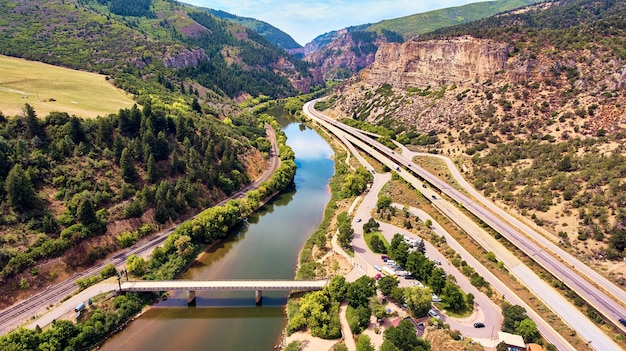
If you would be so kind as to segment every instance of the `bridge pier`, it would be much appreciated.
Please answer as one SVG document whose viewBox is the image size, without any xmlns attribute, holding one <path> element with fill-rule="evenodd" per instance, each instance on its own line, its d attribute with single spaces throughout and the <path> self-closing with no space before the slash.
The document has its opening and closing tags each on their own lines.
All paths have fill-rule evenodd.
<svg viewBox="0 0 626 351">
<path fill-rule="evenodd" d="M 187 301 L 188 305 L 195 305 L 196 301 L 196 295 L 195 291 L 189 290 L 188 292 Z"/>
<path fill-rule="evenodd" d="M 259 305 L 262 303 L 262 290 L 256 290 L 255 293 L 255 302 L 258 306 Z"/>
</svg>

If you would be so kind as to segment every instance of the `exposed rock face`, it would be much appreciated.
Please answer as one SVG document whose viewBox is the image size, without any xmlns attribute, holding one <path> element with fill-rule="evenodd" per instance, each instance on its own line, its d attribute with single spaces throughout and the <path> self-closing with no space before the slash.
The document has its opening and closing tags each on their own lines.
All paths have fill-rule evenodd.
<svg viewBox="0 0 626 351">
<path fill-rule="evenodd" d="M 473 81 L 482 81 L 492 78 L 496 72 L 504 69 L 509 55 L 512 50 L 510 45 L 483 39 L 478 39 L 470 37 L 460 37 L 444 40 L 436 40 L 420 42 L 412 41 L 401 44 L 393 43 L 382 44 L 377 51 L 374 63 L 367 70 L 361 71 L 361 79 L 369 84 L 378 85 L 388 83 L 397 88 L 433 86 L 441 86 Z"/>
<path fill-rule="evenodd" d="M 377 47 L 385 42 L 383 38 L 379 37 L 373 42 L 355 42 L 351 33 L 344 29 L 338 32 L 336 37 L 332 41 L 322 48 L 314 51 L 306 56 L 305 60 L 314 63 L 320 67 L 322 73 L 326 79 L 341 79 L 349 77 L 360 70 L 368 66 L 374 61 Z"/>
<path fill-rule="evenodd" d="M 177 68 L 193 66 L 197 66 L 200 61 L 209 59 L 208 57 L 203 49 L 196 49 L 190 50 L 186 49 L 181 51 L 173 53 L 166 53 L 163 59 L 163 63 L 165 67 L 172 68 Z"/>
</svg>

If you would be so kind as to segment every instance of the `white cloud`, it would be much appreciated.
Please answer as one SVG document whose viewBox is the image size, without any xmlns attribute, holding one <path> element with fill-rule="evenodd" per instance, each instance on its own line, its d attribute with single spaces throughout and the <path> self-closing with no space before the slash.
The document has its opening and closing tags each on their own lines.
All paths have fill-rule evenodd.
<svg viewBox="0 0 626 351">
<path fill-rule="evenodd" d="M 267 22 L 292 36 L 298 42 L 303 45 L 309 42 L 317 36 L 333 30 L 338 30 L 346 27 L 370 23 L 375 23 L 385 19 L 391 19 L 442 8 L 462 5 L 477 1 L 469 0 L 342 0 L 337 1 L 325 0 L 255 0 L 234 1 L 222 0 L 183 0 L 187 2 L 196 5 L 225 11 L 239 16 L 250 17 Z"/>
</svg>

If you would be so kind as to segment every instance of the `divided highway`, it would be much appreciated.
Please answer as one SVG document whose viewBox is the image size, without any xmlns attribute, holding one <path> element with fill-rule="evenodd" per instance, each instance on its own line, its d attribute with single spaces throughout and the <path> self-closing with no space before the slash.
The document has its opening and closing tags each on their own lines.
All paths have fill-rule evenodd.
<svg viewBox="0 0 626 351">
<path fill-rule="evenodd" d="M 577 272 L 562 262 L 559 257 L 547 252 L 545 247 L 540 247 L 534 240 L 523 234 L 489 210 L 485 207 L 492 208 L 496 206 L 488 202 L 480 204 L 415 164 L 390 149 L 367 136 L 357 129 L 345 125 L 327 117 L 314 109 L 315 100 L 305 105 L 305 109 L 313 118 L 343 130 L 343 138 L 351 136 L 371 146 L 404 169 L 398 172 L 400 176 L 407 177 L 406 169 L 417 175 L 462 206 L 475 216 L 486 223 L 552 274 L 563 282 L 614 324 L 624 331 L 623 327 L 619 324 L 618 319 L 626 316 L 626 309 L 620 302 L 620 298 L 614 299 L 588 281 Z M 597 350 L 619 350 L 622 349 L 588 320 L 582 321 L 573 314 L 567 317 L 567 313 L 559 313 L 560 317 L 573 327 L 589 344 L 593 348 Z M 445 208 L 442 200 L 433 195 L 433 205 L 441 209 Z M 543 301 L 550 306 L 550 301 Z M 595 277 L 587 279 L 595 281 Z M 606 280 L 606 284 L 613 284 Z M 575 328 L 578 324 L 582 328 Z M 568 307 L 573 310 L 573 306 Z"/>
</svg>

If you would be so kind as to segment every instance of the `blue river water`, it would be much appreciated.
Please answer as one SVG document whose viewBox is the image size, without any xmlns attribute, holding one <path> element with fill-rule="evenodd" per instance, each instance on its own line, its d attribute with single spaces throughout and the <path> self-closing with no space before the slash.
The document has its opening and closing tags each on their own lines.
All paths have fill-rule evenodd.
<svg viewBox="0 0 626 351">
<path fill-rule="evenodd" d="M 207 280 L 256 279 L 294 279 L 298 254 L 305 242 L 317 228 L 322 220 L 324 209 L 330 198 L 328 185 L 334 171 L 331 148 L 316 132 L 298 123 L 290 123 L 283 128 L 288 138 L 287 143 L 295 152 L 298 169 L 294 181 L 295 186 L 283 193 L 251 216 L 227 239 L 209 248 L 185 273 L 180 279 Z M 120 332 L 109 339 L 100 349 L 110 350 L 271 350 L 277 344 L 286 325 L 285 306 L 287 299 L 287 292 L 264 292 L 262 304 L 257 306 L 254 300 L 254 292 L 196 292 L 196 307 L 187 307 L 186 293 L 177 293 L 149 309 Z"/>
</svg>

